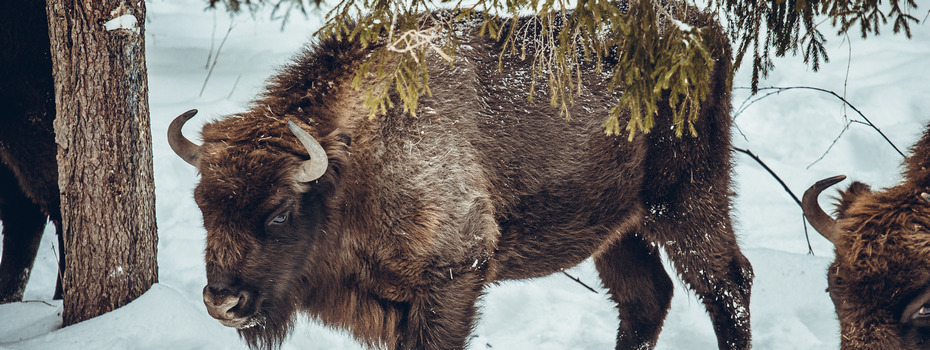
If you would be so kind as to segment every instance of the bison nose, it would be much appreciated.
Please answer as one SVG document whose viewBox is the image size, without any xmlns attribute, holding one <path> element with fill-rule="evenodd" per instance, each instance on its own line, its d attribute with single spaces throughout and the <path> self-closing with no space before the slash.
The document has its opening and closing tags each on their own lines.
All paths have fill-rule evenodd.
<svg viewBox="0 0 930 350">
<path fill-rule="evenodd" d="M 206 285 L 203 291 L 203 300 L 209 314 L 216 319 L 222 321 L 233 321 L 241 318 L 246 315 L 236 315 L 248 301 L 249 297 L 249 293 L 244 291 L 234 291 L 228 288 Z"/>
</svg>

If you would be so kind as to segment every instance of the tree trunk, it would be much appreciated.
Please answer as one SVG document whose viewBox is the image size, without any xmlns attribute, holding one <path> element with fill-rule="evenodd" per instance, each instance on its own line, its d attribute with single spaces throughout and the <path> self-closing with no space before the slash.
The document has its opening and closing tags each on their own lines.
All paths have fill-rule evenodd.
<svg viewBox="0 0 930 350">
<path fill-rule="evenodd" d="M 100 1 L 48 0 L 47 7 L 55 87 L 56 117 L 55 124 L 64 243 L 63 302 L 63 323 L 67 326 L 102 314 L 124 305 L 141 295 L 157 280 L 156 229 L 152 156 L 144 41 L 144 1 L 104 0 Z"/>
</svg>

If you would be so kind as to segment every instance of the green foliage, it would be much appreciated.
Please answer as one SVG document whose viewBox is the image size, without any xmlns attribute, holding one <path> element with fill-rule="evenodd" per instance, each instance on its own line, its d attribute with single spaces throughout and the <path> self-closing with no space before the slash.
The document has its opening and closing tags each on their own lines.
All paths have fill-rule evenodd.
<svg viewBox="0 0 930 350">
<path fill-rule="evenodd" d="M 709 28 L 692 27 L 676 19 L 669 19 L 664 31 L 660 31 L 661 26 L 653 25 L 659 21 L 653 6 L 645 1 L 631 7 L 628 15 L 621 18 L 618 37 L 625 39 L 617 42 L 617 49 L 621 55 L 610 82 L 612 87 L 621 87 L 624 92 L 618 104 L 613 108 L 605 126 L 607 134 L 620 134 L 618 117 L 624 109 L 631 111 L 631 117 L 626 129 L 631 140 L 637 131 L 649 132 L 654 125 L 654 119 L 664 92 L 668 91 L 668 104 L 673 113 L 676 135 L 681 136 L 686 128 L 692 136 L 697 136 L 693 123 L 697 120 L 698 112 L 708 90 L 706 84 L 691 84 L 691 82 L 707 82 L 714 63 L 707 46 L 713 39 L 708 37 Z M 664 14 L 667 18 L 674 16 L 666 10 Z M 678 9 L 680 13 L 687 9 Z"/>
<path fill-rule="evenodd" d="M 405 111 L 415 113 L 418 97 L 429 93 L 425 59 L 434 53 L 451 63 L 454 57 L 456 38 L 455 23 L 462 20 L 479 21 L 481 34 L 501 41 L 500 63 L 508 55 L 533 56 L 532 86 L 526 98 L 533 99 L 540 82 L 545 84 L 550 104 L 568 118 L 574 96 L 581 90 L 583 70 L 611 70 L 610 87 L 623 91 L 604 124 L 607 134 L 627 133 L 631 140 L 637 132 L 649 132 L 655 125 L 654 119 L 664 100 L 672 112 L 676 134 L 696 136 L 694 125 L 708 88 L 703 82 L 708 81 L 714 62 L 711 54 L 714 41 L 712 28 L 685 25 L 696 0 L 576 0 L 573 4 L 562 0 L 473 0 L 465 7 L 460 0 L 339 0 L 327 16 L 327 21 L 317 34 L 354 40 L 378 50 L 361 67 L 352 85 L 357 89 L 365 89 L 366 103 L 373 117 L 401 102 Z M 910 25 L 920 21 L 909 13 L 917 8 L 916 0 L 889 0 L 885 7 L 880 0 L 709 0 L 703 9 L 716 15 L 725 25 L 736 54 L 733 70 L 738 69 L 746 54 L 751 53 L 752 89 L 755 94 L 760 80 L 773 68 L 772 57 L 799 53 L 815 71 L 829 58 L 824 47 L 826 40 L 820 29 L 827 22 L 842 35 L 857 26 L 863 37 L 879 34 L 880 26 L 891 21 L 895 33 L 902 32 L 910 38 Z M 305 11 L 304 0 L 208 0 L 211 7 L 221 2 L 233 13 L 245 6 L 253 9 L 260 4 L 274 5 L 274 10 L 285 9 L 285 17 L 294 8 Z M 630 120 L 623 126 L 619 115 L 630 113 Z M 519 14 L 537 14 L 521 21 Z M 393 93 L 401 101 L 391 101 Z M 455 12 L 435 10 L 454 8 Z"/>
<path fill-rule="evenodd" d="M 903 30 L 910 39 L 910 24 L 919 22 L 908 10 L 917 8 L 916 0 L 889 0 L 889 9 L 886 15 L 880 0 L 711 0 L 709 6 L 726 17 L 733 42 L 737 45 L 734 69 L 738 69 L 745 53 L 752 51 L 752 88 L 754 94 L 758 89 L 758 80 L 765 77 L 772 67 L 772 55 L 783 56 L 789 52 L 796 55 L 798 49 L 802 50 L 804 62 L 810 64 L 813 70 L 818 70 L 821 62 L 829 60 L 824 47 L 826 41 L 819 27 L 828 18 L 838 34 L 845 34 L 857 24 L 863 39 L 870 34 L 879 34 L 880 26 L 888 23 L 889 18 L 893 20 L 893 30 L 895 34 Z"/>
<path fill-rule="evenodd" d="M 709 29 L 689 26 L 674 18 L 689 13 L 684 7 L 668 5 L 657 9 L 652 2 L 640 1 L 629 7 L 605 0 L 578 0 L 572 10 L 556 10 L 568 8 L 570 4 L 554 0 L 482 0 L 468 7 L 456 6 L 457 12 L 431 12 L 425 16 L 421 15 L 433 7 L 366 0 L 356 3 L 352 0 L 343 0 L 329 13 L 329 22 L 319 31 L 322 36 L 346 37 L 366 45 L 377 45 L 386 53 L 390 51 L 405 53 L 401 55 L 374 54 L 362 67 L 354 83 L 356 87 L 369 86 L 362 81 L 372 81 L 376 87 L 366 90 L 366 105 L 372 109 L 373 116 L 392 107 L 391 88 L 407 111 L 415 111 L 417 96 L 429 92 L 424 57 L 433 52 L 451 58 L 455 40 L 455 22 L 466 20 L 480 20 L 480 33 L 501 41 L 500 69 L 507 55 L 531 56 L 533 69 L 531 88 L 526 98 L 533 99 L 540 83 L 544 84 L 550 104 L 568 119 L 573 99 L 581 90 L 583 71 L 592 67 L 599 73 L 606 68 L 613 72 L 609 87 L 622 89 L 623 93 L 603 125 L 607 134 L 621 134 L 625 129 L 631 139 L 638 131 L 647 132 L 654 126 L 654 117 L 664 100 L 673 112 L 677 134 L 697 135 L 693 125 L 707 90 L 707 85 L 689 83 L 707 81 L 713 64 L 706 38 Z M 618 64 L 604 67 L 605 58 L 613 53 Z M 633 117 L 623 126 L 619 116 L 628 110 Z M 538 16 L 521 19 L 518 13 L 536 12 Z M 408 38 L 415 32 L 418 39 L 403 41 L 397 38 Z M 494 16 L 499 11 L 510 16 Z"/>
<path fill-rule="evenodd" d="M 405 111 L 415 114 L 418 98 L 424 94 L 429 95 L 428 80 L 429 76 L 426 67 L 426 56 L 434 52 L 451 63 L 453 58 L 445 52 L 453 50 L 451 31 L 439 32 L 438 27 L 450 28 L 452 18 L 439 14 L 425 15 L 427 9 L 424 3 L 418 2 L 404 5 L 385 0 L 364 0 L 361 4 L 348 0 L 339 3 L 328 15 L 329 21 L 318 31 L 322 37 L 333 36 L 360 42 L 364 46 L 375 46 L 379 51 L 362 64 L 353 81 L 353 88 L 364 89 L 365 105 L 371 110 L 370 117 L 385 113 L 395 105 L 390 96 L 392 91 L 398 96 Z"/>
</svg>

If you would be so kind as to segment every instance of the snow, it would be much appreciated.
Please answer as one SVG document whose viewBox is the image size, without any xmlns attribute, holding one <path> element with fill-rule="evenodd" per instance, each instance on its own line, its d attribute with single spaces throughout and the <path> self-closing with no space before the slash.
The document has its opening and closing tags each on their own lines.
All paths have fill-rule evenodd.
<svg viewBox="0 0 930 350">
<path fill-rule="evenodd" d="M 206 280 L 203 262 L 205 231 L 191 192 L 198 178 L 195 170 L 172 153 L 164 136 L 171 118 L 193 107 L 201 111 L 184 132 L 193 139 L 204 121 L 242 110 L 276 68 L 290 59 L 310 37 L 325 13 L 311 10 L 306 19 L 296 13 L 282 32 L 280 22 L 268 22 L 268 13 L 231 19 L 225 13 L 205 11 L 203 0 L 151 0 L 147 5 L 146 34 L 159 236 L 160 283 L 136 301 L 113 312 L 67 328 L 60 328 L 61 302 L 51 301 L 57 265 L 54 250 L 54 229 L 48 227 L 24 297 L 30 302 L 0 305 L 0 349 L 244 349 L 234 330 L 222 326 L 207 315 L 200 296 Z M 749 157 L 736 153 L 734 219 L 743 250 L 756 270 L 751 305 L 754 349 L 822 349 L 839 348 L 838 324 L 826 288 L 826 269 L 832 258 L 832 246 L 810 229 L 813 256 L 808 254 L 799 208 L 775 180 Z M 854 123 L 824 158 L 814 165 L 844 127 L 846 118 L 860 120 L 856 114 L 833 96 L 810 90 L 789 90 L 758 101 L 736 119 L 735 146 L 750 149 L 778 173 L 798 197 L 813 181 L 839 174 L 859 180 L 880 188 L 898 182 L 901 158 L 874 130 Z M 871 39 L 836 37 L 826 44 L 831 60 L 819 73 L 810 72 L 799 57 L 776 60 L 776 70 L 760 86 L 814 86 L 838 92 L 865 114 L 903 151 L 914 143 L 930 119 L 930 94 L 925 86 L 930 77 L 930 25 L 916 25 L 911 40 L 891 34 L 890 27 Z M 589 260 L 567 271 L 599 291 L 597 295 L 561 274 L 529 281 L 503 283 L 488 289 L 469 349 L 612 349 L 618 320 Z M 657 349 L 716 349 L 714 331 L 701 302 L 676 280 L 675 294 Z M 348 335 L 302 319 L 284 349 L 361 349 Z M 202 96 L 198 94 L 208 72 L 207 60 L 229 27 L 231 31 Z M 749 86 L 749 68 L 745 68 L 735 77 L 734 87 Z M 747 90 L 734 90 L 734 110 L 748 95 Z"/>
<path fill-rule="evenodd" d="M 112 19 L 104 23 L 105 29 L 109 31 L 120 29 L 128 30 L 134 32 L 138 34 L 140 29 L 137 26 L 137 21 L 136 17 L 130 14 L 125 14 L 118 17 Z"/>
<path fill-rule="evenodd" d="M 672 19 L 671 21 L 680 31 L 684 32 L 688 32 L 693 31 L 694 27 L 688 24 L 676 19 Z"/>
</svg>

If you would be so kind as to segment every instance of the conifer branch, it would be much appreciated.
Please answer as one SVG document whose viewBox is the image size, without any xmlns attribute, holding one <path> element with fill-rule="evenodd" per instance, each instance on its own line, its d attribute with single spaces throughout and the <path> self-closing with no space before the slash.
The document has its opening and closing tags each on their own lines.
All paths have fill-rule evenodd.
<svg viewBox="0 0 930 350">
<path fill-rule="evenodd" d="M 454 57 L 456 38 L 449 21 L 480 18 L 480 35 L 486 35 L 503 43 L 500 56 L 532 53 L 532 79 L 527 98 L 532 100 L 538 83 L 544 82 L 550 103 L 567 118 L 575 95 L 582 89 L 582 71 L 610 69 L 609 86 L 623 91 L 603 125 L 608 134 L 627 133 L 631 139 L 637 132 L 648 132 L 655 124 L 654 118 L 662 102 L 671 108 L 676 134 L 697 136 L 693 125 L 707 92 L 703 83 L 713 67 L 710 31 L 683 25 L 697 3 L 693 0 L 581 0 L 571 4 L 564 0 L 475 0 L 471 5 L 463 6 L 462 0 L 433 2 L 429 0 L 394 1 L 334 0 L 323 27 L 315 35 L 323 37 L 333 36 L 379 47 L 364 72 L 375 75 L 376 81 L 364 93 L 373 116 L 382 113 L 394 103 L 387 96 L 395 90 L 405 110 L 415 112 L 418 97 L 429 92 L 425 60 L 427 54 L 436 54 L 448 61 Z M 753 95 L 759 91 L 758 83 L 774 68 L 773 58 L 798 53 L 816 72 L 822 62 L 829 62 L 821 27 L 828 22 L 841 35 L 858 26 L 862 36 L 879 34 L 880 25 L 892 23 L 894 32 L 911 36 L 910 25 L 921 21 L 910 13 L 918 7 L 914 0 L 865 1 L 853 0 L 807 1 L 803 0 L 756 1 L 752 0 L 711 0 L 703 5 L 704 10 L 722 17 L 734 46 L 735 57 L 728 84 L 746 55 L 751 55 L 751 88 Z M 238 12 L 244 6 L 254 10 L 264 4 L 273 5 L 272 17 L 285 22 L 293 8 L 307 13 L 303 0 L 207 0 L 211 8 L 222 2 L 230 12 Z M 454 10 L 439 16 L 427 11 L 454 4 Z M 540 21 L 520 21 L 520 14 L 534 13 Z M 611 54 L 612 67 L 603 67 L 603 59 Z M 400 43 L 393 37 L 402 32 Z M 281 9 L 285 9 L 282 17 L 276 14 Z M 318 6 L 323 0 L 311 0 Z M 620 114 L 630 117 L 621 121 Z M 429 32 L 434 25 L 436 33 Z"/>
</svg>

